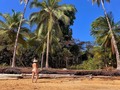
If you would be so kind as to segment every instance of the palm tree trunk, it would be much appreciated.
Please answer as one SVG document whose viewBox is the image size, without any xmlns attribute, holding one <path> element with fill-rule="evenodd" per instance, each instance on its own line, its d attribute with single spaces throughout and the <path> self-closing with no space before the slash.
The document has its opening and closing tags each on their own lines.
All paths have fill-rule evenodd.
<svg viewBox="0 0 120 90">
<path fill-rule="evenodd" d="M 111 33 L 113 45 L 114 45 L 116 55 L 117 65 L 117 69 L 119 69 L 120 71 L 120 58 L 118 49 L 115 38 L 113 34 L 112 28 L 110 24 L 110 22 L 107 15 L 106 10 L 104 6 L 104 4 L 102 0 L 101 1 L 102 7 L 104 11 L 105 16 L 107 20 L 108 25 Z"/>
<path fill-rule="evenodd" d="M 47 70 L 49 66 L 48 62 L 49 56 L 49 33 L 50 33 L 48 29 L 47 40 L 47 45 L 46 58 L 46 68 Z"/>
<path fill-rule="evenodd" d="M 45 50 L 45 43 L 43 46 L 42 56 L 41 61 L 41 71 L 43 68 L 43 62 Z"/>
<path fill-rule="evenodd" d="M 68 57 L 65 57 L 66 61 L 65 59 L 66 63 L 66 68 L 68 68 Z"/>
<path fill-rule="evenodd" d="M 50 16 L 48 23 L 48 27 L 47 40 L 47 47 L 46 51 L 47 49 L 46 54 L 46 69 L 48 69 L 49 65 L 49 60 L 48 62 L 49 58 L 49 50 L 50 38 L 50 33 L 52 29 L 53 25 L 52 19 L 52 15 L 51 11 L 49 12 Z"/>
<path fill-rule="evenodd" d="M 12 62 L 12 66 L 10 67 L 15 67 L 15 60 L 17 47 L 18 38 L 19 34 L 22 21 L 23 16 L 22 14 L 21 19 L 18 29 L 15 42 L 14 49 Z"/>
<path fill-rule="evenodd" d="M 11 67 L 15 67 L 15 60 L 17 47 L 18 39 L 19 34 L 21 26 L 24 16 L 28 2 L 30 0 L 27 0 L 26 4 L 25 4 L 23 13 L 21 17 L 20 23 L 18 29 L 15 42 L 13 55 L 12 63 Z"/>
<path fill-rule="evenodd" d="M 43 68 L 43 64 L 44 52 L 42 52 L 41 64 L 41 71 Z"/>
</svg>

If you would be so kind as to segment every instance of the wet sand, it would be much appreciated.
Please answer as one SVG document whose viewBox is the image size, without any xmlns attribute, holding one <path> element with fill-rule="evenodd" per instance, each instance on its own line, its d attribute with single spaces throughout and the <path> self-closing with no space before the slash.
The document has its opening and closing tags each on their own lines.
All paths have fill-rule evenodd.
<svg viewBox="0 0 120 90">
<path fill-rule="evenodd" d="M 0 80 L 0 90 L 120 90 L 120 80 L 118 79 L 119 80 L 115 79 L 107 79 L 95 78 L 91 79 L 85 78 L 51 78 L 53 79 L 47 78 L 40 78 L 42 79 L 38 79 L 37 83 L 33 83 L 32 84 L 31 79 L 26 79 L 10 80 Z"/>
</svg>

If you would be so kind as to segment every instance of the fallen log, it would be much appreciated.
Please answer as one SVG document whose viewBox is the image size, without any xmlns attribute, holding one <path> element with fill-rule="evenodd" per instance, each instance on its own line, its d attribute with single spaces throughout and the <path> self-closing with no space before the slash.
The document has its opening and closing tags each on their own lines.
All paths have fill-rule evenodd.
<svg viewBox="0 0 120 90">
<path fill-rule="evenodd" d="M 0 79 L 18 79 L 23 78 L 22 74 L 0 74 Z"/>
</svg>

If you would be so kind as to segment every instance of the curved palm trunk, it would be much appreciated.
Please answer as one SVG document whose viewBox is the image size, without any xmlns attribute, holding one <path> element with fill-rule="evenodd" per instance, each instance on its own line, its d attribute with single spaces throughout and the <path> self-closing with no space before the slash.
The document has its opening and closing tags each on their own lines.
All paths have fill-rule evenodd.
<svg viewBox="0 0 120 90">
<path fill-rule="evenodd" d="M 17 47 L 18 39 L 19 34 L 21 26 L 24 16 L 28 2 L 30 0 L 27 0 L 26 4 L 25 4 L 23 13 L 21 17 L 20 23 L 18 29 L 15 42 L 13 55 L 12 63 L 11 67 L 15 67 L 15 60 Z"/>
<path fill-rule="evenodd" d="M 111 33 L 113 46 L 114 46 L 116 55 L 117 65 L 117 69 L 119 69 L 120 71 L 120 58 L 118 49 L 115 38 L 113 34 L 112 28 L 110 24 L 110 22 L 107 15 L 104 5 L 103 1 L 101 0 L 102 7 L 104 11 L 105 17 L 106 17 L 109 28 L 109 29 Z"/>
</svg>

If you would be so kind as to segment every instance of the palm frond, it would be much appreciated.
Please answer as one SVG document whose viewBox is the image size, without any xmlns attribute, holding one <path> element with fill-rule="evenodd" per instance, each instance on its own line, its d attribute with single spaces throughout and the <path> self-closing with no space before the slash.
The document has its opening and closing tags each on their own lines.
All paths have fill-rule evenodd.
<svg viewBox="0 0 120 90">
<path fill-rule="evenodd" d="M 110 0 L 97 0 L 92 0 L 92 4 L 97 3 L 98 7 L 99 5 L 100 7 L 101 1 L 104 3 L 105 1 L 109 3 L 110 3 Z"/>
<path fill-rule="evenodd" d="M 3 35 L 7 33 L 9 31 L 3 30 L 0 29 L 0 35 Z"/>
<path fill-rule="evenodd" d="M 41 4 L 42 3 L 38 2 L 38 0 L 33 0 L 30 4 L 30 8 L 36 8 L 34 7 L 39 8 L 41 7 Z"/>
<path fill-rule="evenodd" d="M 1 20 L 0 21 L 0 28 L 6 29 L 7 27 L 8 29 L 8 25 L 6 24 Z"/>
<path fill-rule="evenodd" d="M 64 11 L 62 12 L 69 11 L 76 12 L 77 11 L 75 7 L 72 5 L 67 5 L 65 4 L 60 6 L 56 9 L 59 10 Z"/>
</svg>

